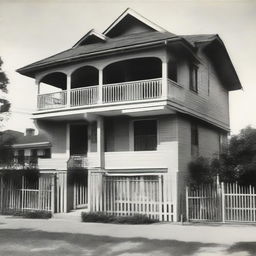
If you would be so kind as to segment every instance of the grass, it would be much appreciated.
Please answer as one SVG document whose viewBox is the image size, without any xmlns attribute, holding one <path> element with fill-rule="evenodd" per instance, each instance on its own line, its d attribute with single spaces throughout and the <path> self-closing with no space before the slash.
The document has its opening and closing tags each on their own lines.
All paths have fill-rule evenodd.
<svg viewBox="0 0 256 256">
<path fill-rule="evenodd" d="M 86 213 L 88 212 L 82 212 L 81 216 L 82 222 L 89 222 L 106 223 L 125 224 L 150 224 L 158 222 L 158 220 L 150 219 L 148 216 L 144 215 L 137 214 L 132 216 L 120 216 L 108 215 L 102 212 L 92 212 Z"/>
</svg>

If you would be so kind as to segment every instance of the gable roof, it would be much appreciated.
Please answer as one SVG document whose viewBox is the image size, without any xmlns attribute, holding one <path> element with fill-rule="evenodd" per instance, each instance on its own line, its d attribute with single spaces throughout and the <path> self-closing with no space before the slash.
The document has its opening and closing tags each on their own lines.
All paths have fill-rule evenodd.
<svg viewBox="0 0 256 256">
<path fill-rule="evenodd" d="M 128 17 L 130 16 L 134 18 L 136 21 L 141 23 L 150 28 L 154 31 L 163 32 L 167 32 L 166 30 L 149 20 L 144 17 L 132 9 L 131 8 L 127 8 L 109 27 L 103 32 L 103 34 L 108 36 L 118 25 Z"/>
<path fill-rule="evenodd" d="M 181 40 L 181 38 L 169 32 L 163 32 L 165 33 L 157 32 L 144 32 L 146 33 L 141 33 L 130 35 L 114 38 L 108 38 L 105 43 L 101 44 L 98 43 L 79 46 L 72 48 L 31 64 L 21 68 L 16 71 L 20 73 L 26 75 L 30 77 L 34 77 L 34 70 L 37 70 L 46 66 L 51 66 L 58 65 L 61 63 L 69 62 L 92 56 L 98 55 L 104 53 L 113 51 L 114 52 L 127 48 L 138 47 L 144 44 L 155 43 L 163 42 L 168 39 L 174 39 Z"/>
<path fill-rule="evenodd" d="M 93 29 L 91 30 L 76 43 L 73 47 L 73 48 L 81 45 L 88 44 L 101 42 L 105 42 L 107 38 L 106 37 L 106 36 L 98 32 L 97 32 Z M 90 39 L 90 43 L 89 41 Z"/>
<path fill-rule="evenodd" d="M 215 65 L 221 76 L 225 77 L 225 81 L 229 90 L 241 89 L 242 87 L 224 44 L 218 35 L 214 34 L 192 35 L 176 35 L 167 31 L 143 17 L 133 10 L 129 8 L 119 16 L 102 34 L 95 31 L 96 30 L 91 30 L 75 44 L 72 48 L 26 66 L 17 70 L 18 73 L 31 77 L 35 77 L 36 72 L 52 67 L 68 63 L 81 61 L 91 57 L 95 57 L 99 55 L 143 47 L 180 41 L 188 49 L 194 54 L 199 47 L 204 47 L 206 51 L 212 59 L 215 59 L 216 66 Z M 147 32 L 133 33 L 129 33 L 113 37 L 108 37 L 109 33 L 118 27 L 127 17 L 133 17 L 138 22 L 150 28 L 150 30 L 144 30 Z M 214 49 L 217 54 L 211 55 L 211 50 Z M 225 61 L 225 69 L 221 70 L 222 64 Z M 90 39 L 90 43 L 83 43 Z M 220 58 L 216 60 L 216 55 Z"/>
</svg>

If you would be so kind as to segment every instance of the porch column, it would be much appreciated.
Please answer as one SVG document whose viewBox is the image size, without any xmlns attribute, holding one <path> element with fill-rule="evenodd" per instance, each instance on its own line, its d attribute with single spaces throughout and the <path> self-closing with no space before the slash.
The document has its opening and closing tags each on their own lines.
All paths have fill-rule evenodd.
<svg viewBox="0 0 256 256">
<path fill-rule="evenodd" d="M 66 125 L 66 159 L 68 160 L 70 157 L 70 125 L 68 122 Z"/>
<path fill-rule="evenodd" d="M 167 99 L 168 85 L 168 63 L 167 58 L 164 58 L 162 61 L 162 98 Z"/>
<path fill-rule="evenodd" d="M 97 120 L 97 153 L 99 166 L 100 168 L 104 168 L 104 121 L 102 117 L 98 117 Z"/>
<path fill-rule="evenodd" d="M 67 96 L 66 94 L 67 100 L 67 102 L 66 106 L 69 107 L 70 107 L 71 99 L 71 74 L 68 74 L 67 77 L 67 86 L 66 90 Z"/>
<path fill-rule="evenodd" d="M 102 103 L 102 99 L 103 91 L 102 93 L 103 87 L 103 70 L 101 69 L 99 69 L 99 78 L 98 93 L 98 103 L 100 104 Z"/>
<path fill-rule="evenodd" d="M 41 105 L 39 97 L 40 91 L 40 80 L 36 79 L 35 82 L 35 83 L 37 87 L 37 101 L 36 105 L 37 103 L 37 108 L 40 109 L 41 107 Z"/>
<path fill-rule="evenodd" d="M 40 92 L 40 82 L 37 78 L 35 81 L 35 83 L 37 87 L 37 93 L 39 96 Z"/>
</svg>

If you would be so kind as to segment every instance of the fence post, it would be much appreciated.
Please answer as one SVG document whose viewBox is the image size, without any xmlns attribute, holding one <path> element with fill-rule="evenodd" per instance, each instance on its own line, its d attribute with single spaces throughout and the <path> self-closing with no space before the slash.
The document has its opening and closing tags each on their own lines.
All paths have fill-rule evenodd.
<svg viewBox="0 0 256 256">
<path fill-rule="evenodd" d="M 55 174 L 52 175 L 51 184 L 51 209 L 52 215 L 55 211 Z"/>
<path fill-rule="evenodd" d="M 25 188 L 24 179 L 24 175 L 21 176 L 22 181 L 21 194 L 21 209 L 23 212 L 24 204 L 24 186 Z"/>
<path fill-rule="evenodd" d="M 221 189 L 222 201 L 222 222 L 225 223 L 225 193 L 224 184 L 222 181 L 221 185 Z"/>
<path fill-rule="evenodd" d="M 189 187 L 187 185 L 186 187 L 186 196 L 185 194 L 186 198 L 186 221 L 189 221 L 189 201 L 188 196 L 189 192 L 188 194 Z"/>
<path fill-rule="evenodd" d="M 159 221 L 162 221 L 162 176 L 160 175 L 158 176 L 159 186 Z"/>
</svg>

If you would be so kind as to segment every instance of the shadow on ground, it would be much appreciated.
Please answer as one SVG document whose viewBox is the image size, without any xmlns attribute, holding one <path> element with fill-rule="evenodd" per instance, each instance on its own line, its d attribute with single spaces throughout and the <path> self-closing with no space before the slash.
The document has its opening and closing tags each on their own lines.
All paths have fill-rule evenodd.
<svg viewBox="0 0 256 256">
<path fill-rule="evenodd" d="M 56 232 L 56 233 L 25 229 L 17 229 L 13 230 L 7 229 L 0 229 L 0 256 L 11 255 L 28 256 L 33 255 L 37 256 L 66 255 L 71 255 L 106 256 L 110 255 L 117 256 L 143 256 L 154 255 L 163 256 L 167 255 L 176 256 L 180 256 L 193 255 L 198 256 L 211 255 L 237 255 L 237 252 L 241 252 L 240 256 L 255 255 L 256 243 L 239 243 L 234 245 L 229 248 L 222 245 L 206 243 L 191 242 L 187 242 L 172 240 L 162 240 L 138 238 L 127 239 L 125 238 L 117 238 L 102 236 L 97 236 L 82 234 L 60 233 Z"/>
</svg>

